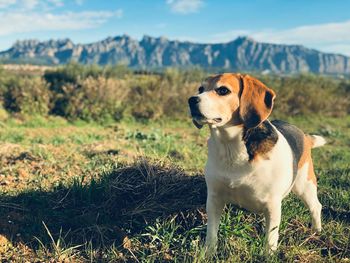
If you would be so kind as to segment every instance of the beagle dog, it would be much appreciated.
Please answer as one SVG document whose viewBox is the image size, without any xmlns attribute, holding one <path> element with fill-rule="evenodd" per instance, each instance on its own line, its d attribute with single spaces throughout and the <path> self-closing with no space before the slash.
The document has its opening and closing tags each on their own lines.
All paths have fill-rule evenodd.
<svg viewBox="0 0 350 263">
<path fill-rule="evenodd" d="M 226 203 L 232 203 L 253 212 L 262 213 L 266 221 L 266 249 L 270 253 L 277 249 L 279 227 L 281 219 L 281 201 L 291 191 L 301 198 L 311 212 L 313 229 L 321 232 L 321 211 L 322 207 L 317 196 L 317 185 L 311 155 L 311 149 L 325 144 L 326 140 L 322 136 L 304 134 L 299 128 L 282 121 L 269 121 L 268 118 L 272 110 L 275 97 L 275 92 L 256 79 L 248 75 L 226 73 L 207 78 L 202 82 L 197 95 L 190 97 L 188 101 L 193 122 L 198 129 L 207 123 L 211 131 L 208 141 L 208 158 L 205 169 L 205 177 L 207 188 L 207 200 L 206 207 L 208 218 L 207 224 L 206 245 L 207 249 L 213 253 L 216 249 L 218 228 L 222 211 Z"/>
</svg>

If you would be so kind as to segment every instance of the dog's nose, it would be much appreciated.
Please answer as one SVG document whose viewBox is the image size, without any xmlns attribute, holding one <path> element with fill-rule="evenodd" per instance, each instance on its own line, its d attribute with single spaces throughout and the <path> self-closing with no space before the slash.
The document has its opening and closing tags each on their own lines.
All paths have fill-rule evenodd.
<svg viewBox="0 0 350 263">
<path fill-rule="evenodd" d="M 199 103 L 200 102 L 200 98 L 197 96 L 193 96 L 189 98 L 188 102 L 190 106 L 193 106 Z"/>
</svg>

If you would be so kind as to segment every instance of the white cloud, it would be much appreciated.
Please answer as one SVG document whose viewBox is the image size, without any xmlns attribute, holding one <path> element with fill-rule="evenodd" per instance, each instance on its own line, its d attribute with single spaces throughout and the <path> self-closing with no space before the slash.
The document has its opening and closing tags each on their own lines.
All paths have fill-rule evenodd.
<svg viewBox="0 0 350 263">
<path fill-rule="evenodd" d="M 64 0 L 0 0 L 0 9 L 11 8 L 12 11 L 13 9 L 20 10 L 31 10 L 37 8 L 45 9 L 55 7 L 62 7 L 64 4 Z"/>
<path fill-rule="evenodd" d="M 10 6 L 15 4 L 16 2 L 16 0 L 0 0 L 0 8 L 6 8 Z"/>
<path fill-rule="evenodd" d="M 95 28 L 106 22 L 109 19 L 113 17 L 121 18 L 123 13 L 121 9 L 111 12 L 113 11 L 100 11 L 78 12 L 67 12 L 60 14 L 33 12 L 12 12 L 0 13 L 0 24 L 7 26 L 0 27 L 0 36 L 9 35 L 14 33 L 18 33 L 40 31 L 51 30 L 49 31 L 68 30 L 75 30 L 91 28 Z"/>
<path fill-rule="evenodd" d="M 330 44 L 319 48 L 317 49 L 324 51 L 322 52 L 333 53 L 338 53 L 345 55 L 350 56 L 350 44 L 349 42 L 346 44 Z"/>
<path fill-rule="evenodd" d="M 249 30 L 235 30 L 219 33 L 212 36 L 211 37 L 208 42 L 226 42 L 232 40 L 238 36 L 244 35 L 249 36 L 258 41 L 270 43 L 285 44 L 298 44 L 328 52 L 342 53 L 345 54 L 350 55 L 350 20 L 342 22 L 311 25 L 307 25 L 283 30 L 269 29 L 259 31 Z"/>
<path fill-rule="evenodd" d="M 350 41 L 350 20 L 342 22 L 336 23 L 330 23 L 314 25 L 310 25 L 302 26 L 290 29 L 282 30 L 274 30 L 263 32 L 256 32 L 252 35 L 258 40 L 268 40 L 275 43 L 291 43 L 295 44 L 300 43 L 308 43 L 312 44 L 325 43 L 332 43 L 339 42 Z"/>
<path fill-rule="evenodd" d="M 23 8 L 25 9 L 29 9 L 29 10 L 33 9 L 39 4 L 39 0 L 22 0 L 22 2 L 21 3 Z"/>
<path fill-rule="evenodd" d="M 184 14 L 194 13 L 198 11 L 203 5 L 203 1 L 201 0 L 167 0 L 166 2 L 170 7 L 170 8 L 173 13 Z"/>
</svg>

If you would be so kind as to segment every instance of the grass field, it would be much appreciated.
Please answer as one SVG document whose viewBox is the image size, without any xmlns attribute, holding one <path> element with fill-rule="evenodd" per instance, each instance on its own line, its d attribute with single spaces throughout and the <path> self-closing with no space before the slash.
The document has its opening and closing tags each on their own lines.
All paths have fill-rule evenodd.
<svg viewBox="0 0 350 263">
<path fill-rule="evenodd" d="M 0 123 L 0 232 L 0 254 L 2 262 L 162 262 L 166 261 L 187 262 L 205 262 L 202 246 L 205 235 L 206 214 L 204 208 L 206 193 L 203 171 L 206 155 L 206 140 L 209 132 L 205 129 L 196 130 L 190 122 L 167 120 L 145 123 L 128 120 L 104 126 L 82 122 L 70 123 L 60 118 L 50 117 L 21 120 L 11 119 Z M 208 261 L 230 262 L 350 262 L 350 116 L 342 119 L 314 117 L 307 118 L 291 118 L 287 121 L 299 126 L 305 131 L 323 135 L 329 142 L 325 147 L 313 150 L 315 165 L 319 181 L 319 197 L 323 207 L 323 230 L 321 234 L 313 234 L 310 229 L 310 216 L 304 205 L 292 194 L 283 202 L 282 223 L 280 231 L 280 246 L 276 254 L 268 258 L 263 254 L 264 232 L 262 217 L 231 206 L 226 207 L 220 226 L 218 254 Z"/>
</svg>

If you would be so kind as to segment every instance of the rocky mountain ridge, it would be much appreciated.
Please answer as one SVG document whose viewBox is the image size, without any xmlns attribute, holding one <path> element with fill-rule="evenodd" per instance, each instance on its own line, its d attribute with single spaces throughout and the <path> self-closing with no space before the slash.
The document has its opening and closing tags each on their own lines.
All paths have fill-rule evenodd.
<svg viewBox="0 0 350 263">
<path fill-rule="evenodd" d="M 28 40 L 18 41 L 9 49 L 0 53 L 0 61 L 14 63 L 36 63 L 52 65 L 68 63 L 74 61 L 84 64 L 97 64 L 102 65 L 113 64 L 125 64 L 131 67 L 143 69 L 150 69 L 168 67 L 188 67 L 199 66 L 206 69 L 218 69 L 224 71 L 252 71 L 282 73 L 293 73 L 310 72 L 318 74 L 350 74 L 350 57 L 338 54 L 325 53 L 298 45 L 289 45 L 262 43 L 247 37 L 241 37 L 226 43 L 210 44 L 194 43 L 185 41 L 169 40 L 163 37 L 155 38 L 146 35 L 139 41 L 126 35 L 109 37 L 101 41 L 88 44 L 74 44 L 70 39 L 50 40 L 41 42 L 37 40 Z"/>
</svg>

